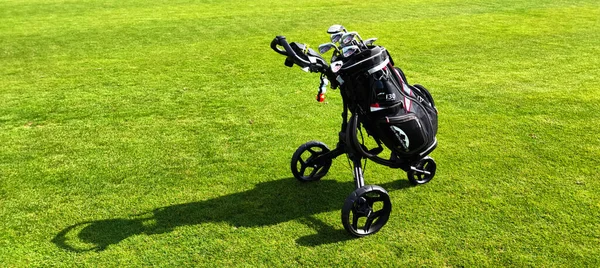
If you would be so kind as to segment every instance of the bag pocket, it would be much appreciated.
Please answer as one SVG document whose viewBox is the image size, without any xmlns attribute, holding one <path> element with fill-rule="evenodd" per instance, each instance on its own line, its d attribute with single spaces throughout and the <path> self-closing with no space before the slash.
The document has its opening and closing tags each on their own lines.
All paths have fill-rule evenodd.
<svg viewBox="0 0 600 268">
<path fill-rule="evenodd" d="M 389 149 L 397 153 L 398 155 L 410 158 L 418 155 L 424 150 L 426 150 L 434 139 L 431 135 L 432 134 L 430 123 L 421 121 L 415 114 L 411 113 L 410 114 L 398 115 L 399 116 L 386 117 L 378 121 L 377 128 L 380 139 Z"/>
</svg>

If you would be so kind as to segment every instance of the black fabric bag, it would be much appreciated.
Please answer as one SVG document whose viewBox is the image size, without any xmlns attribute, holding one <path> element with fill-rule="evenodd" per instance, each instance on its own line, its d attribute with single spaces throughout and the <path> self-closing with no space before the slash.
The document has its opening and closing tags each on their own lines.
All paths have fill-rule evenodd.
<svg viewBox="0 0 600 268">
<path fill-rule="evenodd" d="M 337 82 L 342 85 L 343 90 L 342 94 L 345 100 L 347 100 L 351 111 L 355 111 L 359 108 L 364 111 L 368 111 L 369 104 L 372 98 L 372 83 L 371 74 L 374 70 L 378 70 L 385 66 L 389 63 L 389 55 L 384 47 L 373 47 L 373 48 L 362 51 L 352 57 L 347 61 L 345 61 L 338 74 L 338 78 Z"/>
<path fill-rule="evenodd" d="M 359 113 L 359 121 L 369 134 L 389 148 L 394 154 L 403 159 L 418 160 L 430 153 L 437 144 L 436 136 L 437 130 L 437 110 L 434 105 L 433 99 L 427 89 L 420 85 L 410 86 L 407 82 L 402 70 L 393 66 L 393 61 L 385 48 L 381 47 L 373 47 L 354 56 L 340 69 L 339 77 L 342 82 L 343 95 L 349 102 L 350 110 Z"/>
<path fill-rule="evenodd" d="M 437 144 L 436 136 L 437 130 L 437 110 L 434 105 L 433 99 L 427 89 L 419 85 L 411 86 L 404 82 L 399 70 L 389 71 L 386 68 L 378 78 L 375 72 L 373 85 L 384 85 L 383 89 L 374 88 L 375 100 L 371 102 L 370 112 L 367 117 L 370 122 L 364 125 L 370 129 L 369 133 L 382 142 L 400 158 L 419 159 L 432 152 Z M 398 104 L 393 104 L 388 101 L 395 98 Z"/>
</svg>

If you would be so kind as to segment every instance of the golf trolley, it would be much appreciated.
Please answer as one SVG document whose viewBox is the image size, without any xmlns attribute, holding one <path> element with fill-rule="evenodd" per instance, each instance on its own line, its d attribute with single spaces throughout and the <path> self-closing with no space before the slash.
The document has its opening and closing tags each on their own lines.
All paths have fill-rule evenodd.
<svg viewBox="0 0 600 268">
<path fill-rule="evenodd" d="M 277 36 L 271 43 L 271 49 L 280 54 L 286 56 L 285 65 L 291 67 L 296 64 L 306 71 L 321 73 L 321 80 L 317 100 L 324 101 L 325 88 L 329 82 L 332 89 L 339 88 L 343 101 L 342 124 L 338 143 L 333 150 L 320 141 L 310 141 L 300 146 L 293 155 L 291 161 L 291 171 L 295 178 L 304 182 L 317 181 L 327 174 L 332 164 L 332 160 L 341 155 L 346 154 L 353 166 L 354 183 L 356 188 L 347 198 L 342 208 L 341 218 L 344 228 L 352 235 L 360 237 L 376 233 L 388 222 L 392 207 L 389 195 L 385 189 L 376 185 L 365 185 L 362 161 L 368 159 L 376 163 L 407 172 L 408 179 L 413 185 L 425 184 L 434 177 L 436 170 L 436 163 L 428 154 L 435 149 L 437 142 L 435 135 L 437 131 L 437 111 L 430 93 L 421 85 L 409 85 L 401 69 L 394 66 L 393 60 L 384 47 L 373 45 L 376 38 L 363 40 L 357 32 L 348 32 L 342 25 L 333 25 L 328 30 L 332 42 L 320 45 L 318 54 L 306 45 L 293 42 L 289 44 L 284 36 Z M 375 140 L 377 147 L 369 148 L 365 145 L 362 128 Z M 320 55 L 334 49 L 330 64 Z M 384 146 L 391 151 L 388 157 L 383 156 Z M 359 141 L 359 133 L 363 141 Z"/>
</svg>

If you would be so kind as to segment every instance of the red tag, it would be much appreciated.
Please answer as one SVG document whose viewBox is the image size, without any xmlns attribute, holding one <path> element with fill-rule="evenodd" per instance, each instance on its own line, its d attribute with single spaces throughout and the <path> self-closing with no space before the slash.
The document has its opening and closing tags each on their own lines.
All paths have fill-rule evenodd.
<svg viewBox="0 0 600 268">
<path fill-rule="evenodd" d="M 318 94 L 316 99 L 317 99 L 318 102 L 324 102 L 325 98 L 325 94 Z"/>
</svg>

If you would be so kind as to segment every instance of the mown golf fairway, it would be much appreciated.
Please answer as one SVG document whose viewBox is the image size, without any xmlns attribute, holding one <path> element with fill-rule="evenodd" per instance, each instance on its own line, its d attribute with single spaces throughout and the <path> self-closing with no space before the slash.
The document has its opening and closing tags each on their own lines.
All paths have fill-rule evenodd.
<svg viewBox="0 0 600 268">
<path fill-rule="evenodd" d="M 0 266 L 211 266 L 335 266 L 358 267 L 395 266 L 477 266 L 600 267 L 600 82 L 600 4 L 597 0 L 421 1 L 230 1 L 2 0 L 0 8 Z M 340 92 L 329 90 L 326 105 L 315 102 L 319 76 L 283 66 L 284 58 L 270 50 L 269 43 L 277 34 L 315 47 L 328 41 L 327 27 L 339 23 L 387 48 L 410 82 L 422 84 L 431 90 L 440 111 L 439 145 L 432 155 L 438 163 L 437 175 L 429 184 L 410 188 L 405 173 L 368 162 L 365 183 L 386 187 L 394 205 L 389 222 L 378 234 L 357 240 L 346 234 L 340 221 L 340 208 L 353 189 L 352 172 L 344 155 L 337 159 L 326 177 L 315 183 L 298 183 L 289 172 L 289 159 L 297 147 L 308 140 L 320 140 L 335 147 L 342 111 Z"/>
</svg>

